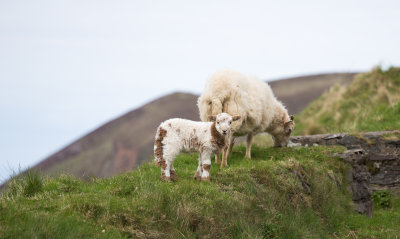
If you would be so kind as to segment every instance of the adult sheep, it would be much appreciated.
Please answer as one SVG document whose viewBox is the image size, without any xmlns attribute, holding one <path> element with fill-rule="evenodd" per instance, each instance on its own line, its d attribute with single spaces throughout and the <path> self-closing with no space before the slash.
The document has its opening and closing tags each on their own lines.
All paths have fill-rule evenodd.
<svg viewBox="0 0 400 239">
<path fill-rule="evenodd" d="M 235 71 L 229 70 L 223 70 L 214 73 L 206 83 L 203 93 L 198 99 L 198 105 L 201 121 L 208 121 L 209 116 L 218 114 L 224 112 L 233 115 L 237 115 L 241 116 L 240 120 L 233 123 L 230 137 L 222 155 L 221 167 L 227 166 L 227 157 L 231 152 L 234 142 L 235 137 L 247 135 L 246 158 L 251 158 L 251 146 L 254 135 L 263 132 L 267 132 L 273 136 L 275 146 L 279 147 L 288 145 L 290 135 L 293 130 L 294 126 L 293 116 L 289 116 L 288 112 L 281 102 L 276 99 L 269 85 L 255 77 L 247 77 Z M 216 155 L 216 162 L 219 163 L 219 155 Z"/>
</svg>

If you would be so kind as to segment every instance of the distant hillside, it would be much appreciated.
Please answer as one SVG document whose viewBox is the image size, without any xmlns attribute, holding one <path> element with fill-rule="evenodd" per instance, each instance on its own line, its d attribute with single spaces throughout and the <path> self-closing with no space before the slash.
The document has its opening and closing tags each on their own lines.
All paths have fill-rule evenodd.
<svg viewBox="0 0 400 239">
<path fill-rule="evenodd" d="M 336 84 L 345 85 L 351 83 L 354 77 L 358 73 L 333 73 L 329 74 L 321 74 L 305 76 L 290 78 L 283 79 L 276 81 L 269 82 L 269 84 L 273 90 L 278 99 L 282 101 L 287 108 L 291 114 L 297 114 L 301 112 L 306 106 L 314 100 L 318 98 L 323 92 L 327 90 L 332 86 Z"/>
<path fill-rule="evenodd" d="M 378 67 L 367 73 L 357 75 L 352 83 L 347 86 L 336 85 L 314 102 L 309 105 L 296 119 L 295 134 L 300 135 L 309 134 L 363 131 L 393 130 L 400 129 L 400 68 L 393 67 L 385 71 Z"/>
<path fill-rule="evenodd" d="M 52 175 L 62 172 L 68 172 L 80 177 L 96 176 L 101 177 L 108 177 L 117 173 L 130 170 L 145 161 L 151 160 L 155 130 L 159 123 L 166 119 L 173 117 L 180 117 L 199 121 L 198 110 L 196 105 L 197 95 L 181 93 L 175 93 L 160 98 L 109 122 L 67 146 L 39 163 L 35 168 Z M 342 73 L 305 76 L 285 79 L 269 83 L 273 89 L 277 97 L 283 101 L 291 113 L 298 113 L 311 101 L 319 97 L 324 91 L 336 83 L 343 84 L 349 83 L 354 75 L 353 73 Z"/>
<path fill-rule="evenodd" d="M 175 93 L 156 100 L 111 121 L 102 126 L 40 162 L 35 168 L 50 174 L 55 174 L 59 172 L 67 172 L 82 177 L 89 176 L 108 177 L 117 173 L 130 170 L 144 161 L 149 161 L 153 148 L 155 131 L 160 122 L 172 117 L 180 117 L 194 120 L 198 120 L 198 113 L 196 105 L 197 96 L 191 94 Z"/>
</svg>

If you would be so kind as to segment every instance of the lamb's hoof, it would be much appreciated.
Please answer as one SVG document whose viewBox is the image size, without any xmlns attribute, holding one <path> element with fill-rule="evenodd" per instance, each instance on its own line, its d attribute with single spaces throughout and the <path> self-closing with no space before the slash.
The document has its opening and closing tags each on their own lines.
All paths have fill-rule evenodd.
<svg viewBox="0 0 400 239">
<path fill-rule="evenodd" d="M 170 179 L 175 182 L 179 179 L 178 178 L 176 172 L 177 171 L 171 170 L 170 173 Z"/>
<path fill-rule="evenodd" d="M 209 182 L 210 181 L 210 177 L 203 177 L 202 176 L 201 181 L 208 181 Z"/>
<path fill-rule="evenodd" d="M 201 181 L 201 173 L 200 172 L 196 172 L 195 176 L 194 174 L 194 179 L 198 181 Z"/>
<path fill-rule="evenodd" d="M 161 179 L 163 180 L 161 181 L 170 182 L 171 181 L 171 177 L 167 177 L 164 175 L 162 175 Z"/>
</svg>

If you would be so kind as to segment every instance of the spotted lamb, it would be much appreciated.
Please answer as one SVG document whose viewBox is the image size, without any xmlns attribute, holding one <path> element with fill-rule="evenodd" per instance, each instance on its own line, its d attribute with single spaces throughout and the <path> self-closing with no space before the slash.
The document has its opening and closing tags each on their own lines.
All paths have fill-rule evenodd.
<svg viewBox="0 0 400 239">
<path fill-rule="evenodd" d="M 241 116 L 233 116 L 233 117 L 226 113 L 222 113 L 215 116 L 210 116 L 209 119 L 213 122 L 200 122 L 177 118 L 167 120 L 161 123 L 157 130 L 154 147 L 154 153 L 156 164 L 161 167 L 161 179 L 167 181 L 177 181 L 177 175 L 173 166 L 173 162 L 176 156 L 183 151 L 188 152 L 199 151 L 198 167 L 194 177 L 196 180 L 203 181 L 209 181 L 210 179 L 211 155 L 220 153 L 225 146 L 231 129 L 232 122 L 238 120 Z"/>
</svg>

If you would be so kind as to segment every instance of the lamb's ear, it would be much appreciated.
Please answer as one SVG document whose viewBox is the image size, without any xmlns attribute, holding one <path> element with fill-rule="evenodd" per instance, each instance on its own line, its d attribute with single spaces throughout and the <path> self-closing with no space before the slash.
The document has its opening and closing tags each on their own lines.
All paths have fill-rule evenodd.
<svg viewBox="0 0 400 239">
<path fill-rule="evenodd" d="M 209 120 L 214 122 L 215 120 L 216 122 L 216 116 L 212 115 L 210 117 L 209 115 Z"/>
<path fill-rule="evenodd" d="M 290 120 L 293 121 L 294 121 L 294 116 L 292 115 L 290 115 Z"/>
<path fill-rule="evenodd" d="M 238 120 L 242 117 L 238 115 L 234 116 L 232 118 L 233 122 L 234 121 Z"/>
</svg>

